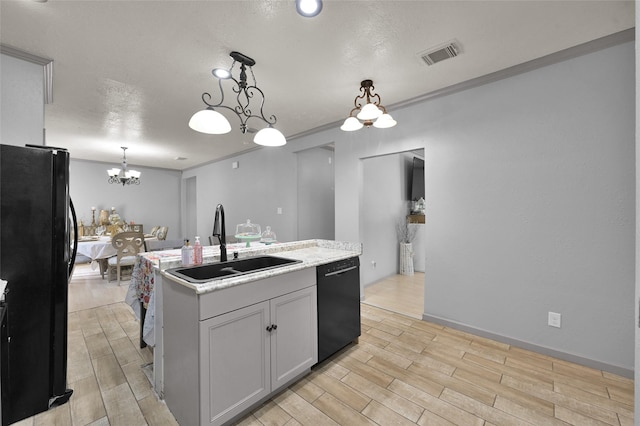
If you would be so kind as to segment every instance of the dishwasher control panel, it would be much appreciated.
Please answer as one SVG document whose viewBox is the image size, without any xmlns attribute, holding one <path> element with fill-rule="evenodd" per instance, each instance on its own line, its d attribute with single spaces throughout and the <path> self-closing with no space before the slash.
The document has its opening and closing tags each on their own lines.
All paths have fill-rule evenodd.
<svg viewBox="0 0 640 426">
<path fill-rule="evenodd" d="M 322 274 L 326 274 L 338 272 L 349 269 L 359 266 L 359 257 L 354 257 L 352 258 L 346 259 L 319 266 L 318 269 Z"/>
</svg>

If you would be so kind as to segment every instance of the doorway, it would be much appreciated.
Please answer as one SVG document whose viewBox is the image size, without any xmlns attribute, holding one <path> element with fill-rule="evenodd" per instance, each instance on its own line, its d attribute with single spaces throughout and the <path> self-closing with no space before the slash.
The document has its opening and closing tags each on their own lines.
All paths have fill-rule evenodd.
<svg viewBox="0 0 640 426">
<path fill-rule="evenodd" d="M 405 224 L 411 209 L 411 198 L 414 163 L 414 156 L 424 160 L 424 149 L 419 149 L 365 158 L 361 160 L 362 169 L 360 211 L 360 233 L 364 248 L 361 258 L 361 279 L 364 287 L 363 296 L 366 303 L 416 318 L 422 318 L 424 298 L 425 260 L 424 244 L 426 231 L 424 224 L 410 224 L 416 228 L 416 238 L 411 242 L 414 246 L 414 276 L 399 275 L 399 242 L 397 236 L 397 226 Z M 424 171 L 420 177 L 424 185 Z"/>
</svg>

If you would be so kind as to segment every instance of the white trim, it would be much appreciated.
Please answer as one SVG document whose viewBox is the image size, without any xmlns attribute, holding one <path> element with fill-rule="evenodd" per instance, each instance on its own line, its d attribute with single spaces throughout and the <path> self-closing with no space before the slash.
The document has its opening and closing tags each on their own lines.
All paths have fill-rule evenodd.
<svg viewBox="0 0 640 426">
<path fill-rule="evenodd" d="M 463 331 L 477 336 L 486 338 L 514 346 L 574 363 L 619 375 L 625 377 L 634 379 L 634 370 L 615 365 L 602 362 L 566 352 L 560 351 L 543 346 L 494 333 L 454 321 L 448 320 L 434 315 L 422 314 L 422 320 L 454 329 Z"/>
<path fill-rule="evenodd" d="M 2 44 L 0 44 L 0 53 L 9 56 L 43 66 L 44 103 L 48 104 L 53 102 L 53 60 L 28 53 L 19 49 Z"/>
</svg>

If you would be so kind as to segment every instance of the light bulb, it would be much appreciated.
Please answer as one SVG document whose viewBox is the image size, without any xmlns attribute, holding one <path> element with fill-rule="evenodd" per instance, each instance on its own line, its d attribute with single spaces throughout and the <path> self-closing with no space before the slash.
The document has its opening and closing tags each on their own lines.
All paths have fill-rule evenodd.
<svg viewBox="0 0 640 426">
<path fill-rule="evenodd" d="M 216 68 L 212 70 L 212 73 L 216 78 L 221 79 L 228 79 L 232 76 L 229 70 L 222 68 Z"/>
</svg>

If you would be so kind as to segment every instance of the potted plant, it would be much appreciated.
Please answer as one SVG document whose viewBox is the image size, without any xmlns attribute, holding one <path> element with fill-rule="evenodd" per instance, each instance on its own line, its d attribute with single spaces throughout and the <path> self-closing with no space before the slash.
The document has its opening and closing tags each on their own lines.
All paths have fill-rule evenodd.
<svg viewBox="0 0 640 426">
<path fill-rule="evenodd" d="M 400 274 L 411 276 L 414 274 L 413 261 L 413 253 L 412 242 L 415 238 L 417 233 L 417 227 L 410 227 L 405 217 L 397 222 L 396 227 L 396 231 L 400 247 L 399 266 Z"/>
</svg>

